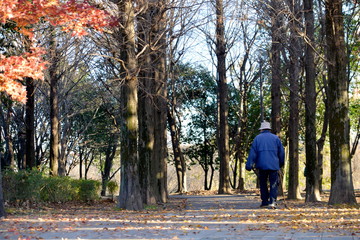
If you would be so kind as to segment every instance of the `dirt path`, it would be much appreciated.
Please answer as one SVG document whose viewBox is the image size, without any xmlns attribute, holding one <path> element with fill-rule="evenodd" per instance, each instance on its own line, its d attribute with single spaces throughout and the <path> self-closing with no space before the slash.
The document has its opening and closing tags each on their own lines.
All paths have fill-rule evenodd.
<svg viewBox="0 0 360 240">
<path fill-rule="evenodd" d="M 190 195 L 182 196 L 171 196 L 168 204 L 159 207 L 151 206 L 144 211 L 138 212 L 126 211 L 117 209 L 114 203 L 100 203 L 87 206 L 79 205 L 60 205 L 38 209 L 10 209 L 13 213 L 0 221 L 0 239 L 330 239 L 335 240 L 360 239 L 360 210 L 355 208 L 346 208 L 336 209 L 328 208 L 324 202 L 316 205 L 308 206 L 300 202 L 287 202 L 288 210 L 280 201 L 280 209 L 272 210 L 259 208 L 259 197 L 253 194 L 247 195 L 221 195 L 199 196 Z"/>
</svg>

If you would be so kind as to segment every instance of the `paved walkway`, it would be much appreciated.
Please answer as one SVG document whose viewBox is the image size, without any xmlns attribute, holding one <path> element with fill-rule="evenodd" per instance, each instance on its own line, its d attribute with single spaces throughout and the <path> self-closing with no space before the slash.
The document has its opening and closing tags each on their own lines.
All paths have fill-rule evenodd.
<svg viewBox="0 0 360 240">
<path fill-rule="evenodd" d="M 338 230 L 330 231 L 330 225 L 326 223 L 318 228 L 311 226 L 316 223 L 311 222 L 312 217 L 310 217 L 308 227 L 303 228 L 295 222 L 286 222 L 289 219 L 302 217 L 306 218 L 306 213 L 309 209 L 298 210 L 294 209 L 287 209 L 287 202 L 279 202 L 279 208 L 274 210 L 270 209 L 259 209 L 260 201 L 252 196 L 246 195 L 213 195 L 211 196 L 186 196 L 188 204 L 189 214 L 195 211 L 200 211 L 205 217 L 214 214 L 214 216 L 228 216 L 230 220 L 212 222 L 211 229 L 216 230 L 211 233 L 203 233 L 203 236 L 198 236 L 192 239 L 259 239 L 266 240 L 275 239 L 301 240 L 318 239 L 341 240 L 360 239 L 360 229 L 356 232 Z M 357 224 L 359 226 L 360 216 L 358 215 L 353 217 L 358 219 Z M 285 223 L 285 227 L 280 226 L 283 221 Z M 316 217 L 322 218 L 321 214 Z M 314 214 L 309 211 L 309 215 Z M 286 217 L 282 220 L 282 216 Z M 291 215 L 294 214 L 292 218 Z"/>
<path fill-rule="evenodd" d="M 91 209 L 87 210 L 82 209 L 77 212 L 73 210 L 53 213 L 47 213 L 40 216 L 35 214 L 20 216 L 16 215 L 0 220 L 0 239 L 131 239 L 247 239 L 260 239 L 267 240 L 271 239 L 304 240 L 315 239 L 326 240 L 360 240 L 360 229 L 353 228 L 360 225 L 359 210 L 353 211 L 339 210 L 339 220 L 333 219 L 333 211 L 323 207 L 311 209 L 305 207 L 300 209 L 286 209 L 282 203 L 277 210 L 259 209 L 259 197 L 254 195 L 224 195 L 196 196 L 188 195 L 186 196 L 171 196 L 171 205 L 165 206 L 163 210 L 150 210 L 142 212 L 119 211 L 112 208 L 102 209 L 97 212 Z"/>
</svg>

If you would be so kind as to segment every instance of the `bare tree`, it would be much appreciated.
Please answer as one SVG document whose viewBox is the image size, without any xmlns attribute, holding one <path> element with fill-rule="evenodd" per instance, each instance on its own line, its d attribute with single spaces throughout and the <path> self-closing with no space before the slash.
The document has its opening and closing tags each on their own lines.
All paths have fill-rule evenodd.
<svg viewBox="0 0 360 240">
<path fill-rule="evenodd" d="M 219 127 L 218 142 L 220 162 L 219 184 L 218 194 L 230 193 L 231 189 L 230 188 L 229 165 L 230 158 L 229 143 L 228 109 L 228 89 L 226 75 L 226 47 L 225 34 L 224 13 L 224 9 L 223 0 L 215 0 L 216 22 L 216 44 L 217 70 L 218 94 L 219 107 L 218 108 Z"/>
<path fill-rule="evenodd" d="M 50 174 L 54 176 L 58 175 L 59 153 L 59 114 L 58 97 L 59 99 L 58 90 L 58 85 L 59 77 L 57 73 L 57 67 L 59 63 L 59 54 L 57 50 L 57 43 L 55 33 L 53 28 L 51 28 L 52 32 L 51 33 L 51 37 L 49 45 L 49 53 L 51 57 L 51 64 L 49 68 L 50 88 L 50 123 L 51 127 L 50 136 Z"/>
<path fill-rule="evenodd" d="M 177 89 L 176 74 L 177 66 L 185 50 L 185 44 L 181 45 L 181 41 L 193 26 L 192 20 L 190 21 L 196 12 L 192 10 L 191 5 L 186 8 L 185 1 L 180 0 L 177 4 L 178 8 L 174 7 L 169 11 L 168 35 L 168 58 L 169 60 L 167 65 L 168 73 L 168 95 L 167 118 L 171 139 L 173 149 L 174 161 L 178 182 L 178 187 L 177 192 L 182 193 L 187 191 L 186 172 L 187 169 L 181 146 L 181 125 L 178 116 L 179 107 L 182 104 L 178 102 Z M 181 29 L 176 29 L 179 25 Z"/>
</svg>

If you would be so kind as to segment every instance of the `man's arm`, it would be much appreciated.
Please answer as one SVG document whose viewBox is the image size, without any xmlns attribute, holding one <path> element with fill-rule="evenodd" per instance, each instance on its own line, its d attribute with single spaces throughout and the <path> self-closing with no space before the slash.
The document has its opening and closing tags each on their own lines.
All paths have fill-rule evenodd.
<svg viewBox="0 0 360 240">
<path fill-rule="evenodd" d="M 255 162 L 255 160 L 257 156 L 256 152 L 254 148 L 254 142 L 251 147 L 250 151 L 246 164 L 245 169 L 249 171 L 250 171 L 254 168 Z"/>
</svg>

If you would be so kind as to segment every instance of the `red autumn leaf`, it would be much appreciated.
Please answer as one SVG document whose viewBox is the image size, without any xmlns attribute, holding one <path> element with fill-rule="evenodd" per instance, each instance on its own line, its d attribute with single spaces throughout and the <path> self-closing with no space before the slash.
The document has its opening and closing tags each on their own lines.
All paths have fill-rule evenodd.
<svg viewBox="0 0 360 240">
<path fill-rule="evenodd" d="M 53 26 L 60 26 L 63 31 L 71 33 L 73 35 L 82 36 L 87 34 L 86 30 L 89 26 L 101 32 L 105 26 L 110 26 L 111 20 L 110 15 L 105 12 L 94 7 L 85 1 L 81 3 L 75 0 L 66 1 L 54 0 L 2 0 L 0 3 L 0 23 L 5 23 L 9 21 L 15 22 L 17 31 L 26 36 L 31 40 L 34 40 L 33 25 L 37 23 L 41 20 L 50 22 Z M 26 53 L 21 56 L 16 56 L 6 57 L 0 54 L 0 91 L 5 92 L 14 100 L 25 103 L 26 99 L 26 92 L 25 88 L 19 81 L 23 80 L 26 76 L 35 79 L 43 79 L 43 73 L 46 64 L 41 57 L 43 53 L 40 49 L 33 48 L 30 53 Z"/>
</svg>

